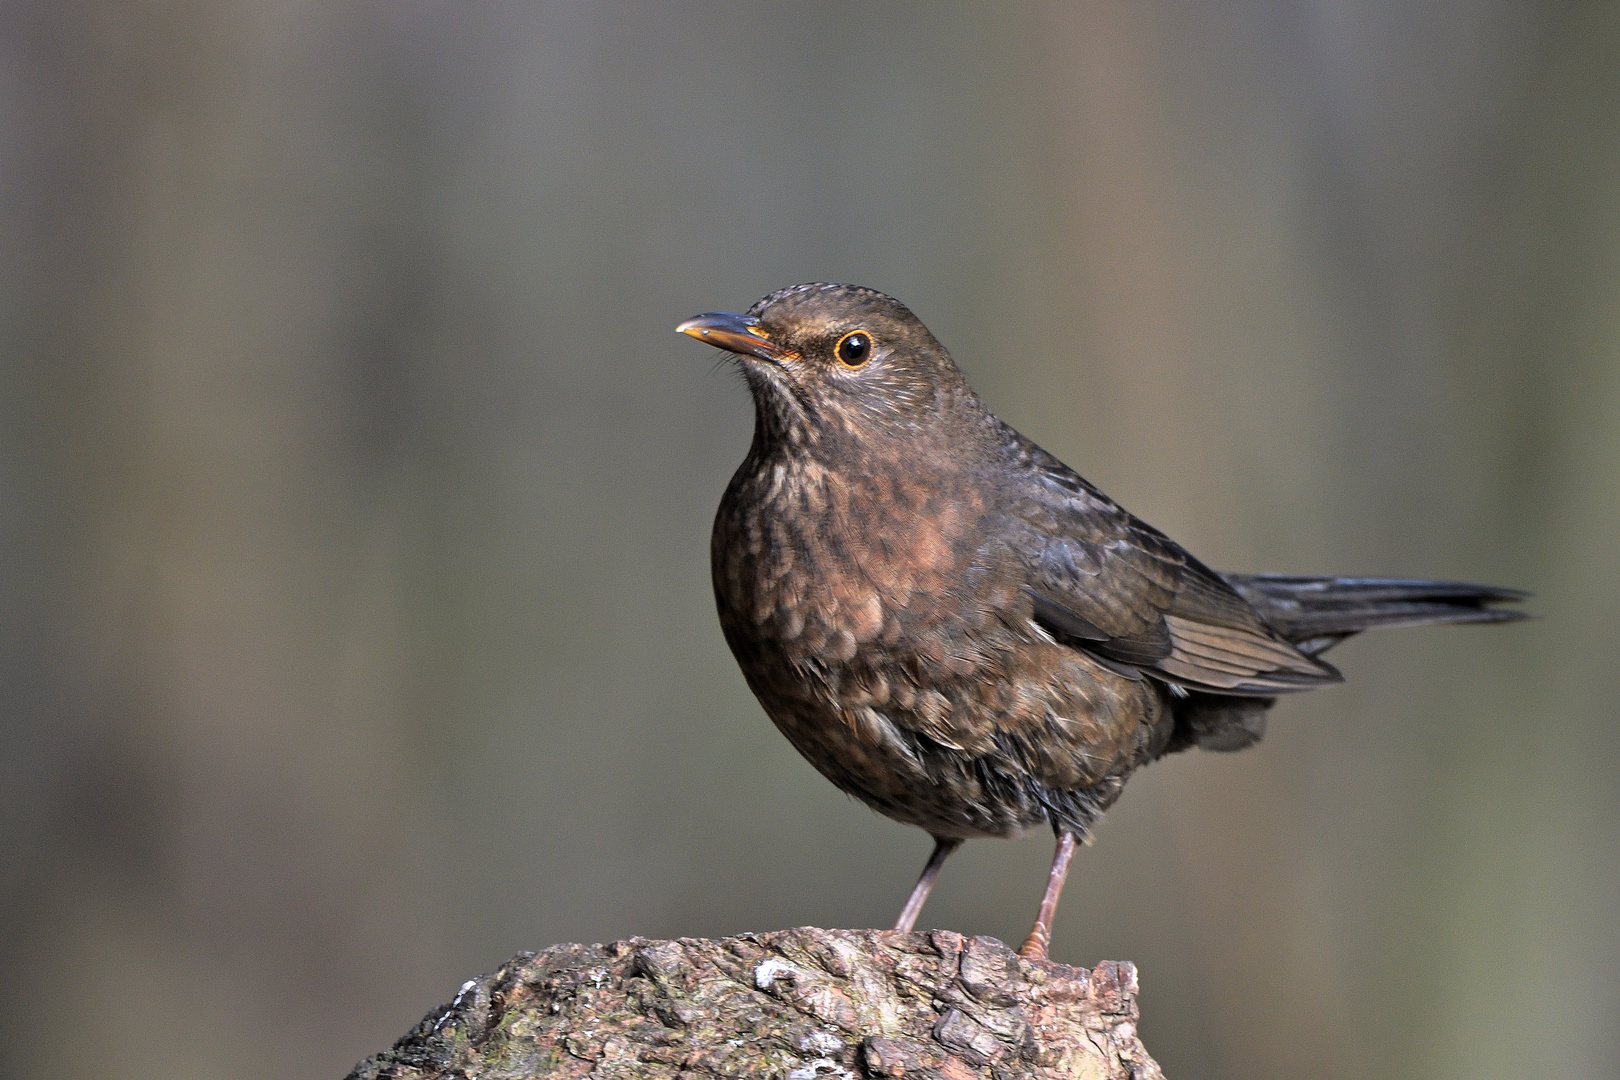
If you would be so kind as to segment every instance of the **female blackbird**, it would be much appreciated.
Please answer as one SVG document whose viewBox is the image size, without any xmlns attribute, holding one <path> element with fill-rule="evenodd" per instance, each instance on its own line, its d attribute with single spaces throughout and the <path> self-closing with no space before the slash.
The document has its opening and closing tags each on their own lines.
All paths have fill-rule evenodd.
<svg viewBox="0 0 1620 1080">
<path fill-rule="evenodd" d="M 967 837 L 1009 837 L 1041 822 L 1059 838 L 1048 885 L 1022 955 L 1044 959 L 1054 912 L 1072 854 L 1136 768 L 1174 750 L 1240 750 L 1260 740 L 1274 696 L 1342 681 L 1320 653 L 1363 628 L 1441 622 L 1499 622 L 1520 616 L 1488 605 L 1523 597 L 1512 590 L 1444 582 L 1217 574 L 985 409 L 943 347 L 908 309 L 888 295 L 852 285 L 817 283 L 780 289 L 741 314 L 710 313 L 683 322 L 677 330 L 737 355 L 755 403 L 753 444 L 722 499 L 711 536 L 712 573 L 722 629 L 747 681 L 773 722 L 823 775 L 882 814 L 929 831 L 937 844 L 895 927 L 910 930 L 945 859 Z"/>
</svg>

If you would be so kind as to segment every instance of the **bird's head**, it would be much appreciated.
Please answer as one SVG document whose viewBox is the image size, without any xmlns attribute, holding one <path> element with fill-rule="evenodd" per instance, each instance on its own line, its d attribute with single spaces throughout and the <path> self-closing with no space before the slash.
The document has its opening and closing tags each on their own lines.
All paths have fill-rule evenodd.
<svg viewBox="0 0 1620 1080">
<path fill-rule="evenodd" d="M 707 313 L 680 323 L 677 331 L 736 354 L 756 402 L 757 437 L 769 447 L 792 450 L 915 435 L 933 428 L 971 394 L 954 362 L 920 320 L 898 301 L 876 290 L 846 284 L 814 283 L 783 288 L 759 300 L 743 314 Z"/>
</svg>

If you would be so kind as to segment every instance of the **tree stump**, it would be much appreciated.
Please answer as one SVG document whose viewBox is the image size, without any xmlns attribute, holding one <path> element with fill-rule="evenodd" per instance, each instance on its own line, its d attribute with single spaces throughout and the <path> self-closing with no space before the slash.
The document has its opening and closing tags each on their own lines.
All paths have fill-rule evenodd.
<svg viewBox="0 0 1620 1080">
<path fill-rule="evenodd" d="M 802 928 L 721 939 L 656 941 L 634 938 L 605 945 L 566 944 L 516 956 L 496 972 L 466 982 L 452 1002 L 435 1010 L 392 1048 L 357 1065 L 348 1080 L 515 1080 L 528 1077 L 685 1078 L 717 1077 L 786 1080 L 874 1077 L 1010 1080 L 1014 1077 L 1163 1080 L 1137 1037 L 1136 971 L 1128 962 L 1104 962 L 1091 970 L 1022 959 L 998 940 L 940 931 L 909 933 Z"/>
</svg>

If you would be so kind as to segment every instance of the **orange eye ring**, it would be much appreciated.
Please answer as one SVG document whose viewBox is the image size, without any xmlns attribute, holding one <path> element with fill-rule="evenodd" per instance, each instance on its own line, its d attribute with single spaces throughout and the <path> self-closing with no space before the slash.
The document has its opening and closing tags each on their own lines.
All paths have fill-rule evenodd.
<svg viewBox="0 0 1620 1080">
<path fill-rule="evenodd" d="M 844 334 L 836 344 L 834 352 L 840 363 L 848 369 L 859 369 L 869 360 L 873 350 L 873 345 L 870 335 L 861 329 Z"/>
</svg>

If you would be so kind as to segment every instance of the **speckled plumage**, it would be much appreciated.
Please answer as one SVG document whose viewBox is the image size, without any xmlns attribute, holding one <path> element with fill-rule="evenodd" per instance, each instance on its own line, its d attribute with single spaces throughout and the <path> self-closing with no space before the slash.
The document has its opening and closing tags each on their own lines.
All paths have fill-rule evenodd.
<svg viewBox="0 0 1620 1080">
<path fill-rule="evenodd" d="M 1494 621 L 1515 615 L 1485 606 L 1516 593 L 1440 583 L 1217 575 L 985 409 L 941 345 L 903 305 L 880 292 L 848 285 L 810 284 L 773 292 L 742 315 L 702 315 L 681 329 L 738 354 L 756 406 L 755 439 L 720 503 L 710 550 L 721 626 L 750 686 L 780 730 L 834 784 L 889 817 L 923 828 L 945 844 L 972 837 L 1009 836 L 1038 823 L 1083 839 L 1135 769 L 1169 751 L 1190 746 L 1237 750 L 1258 740 L 1272 696 L 1340 680 L 1315 653 L 1365 626 L 1424 621 Z M 847 335 L 869 337 L 870 347 L 852 365 L 835 354 Z"/>
</svg>

